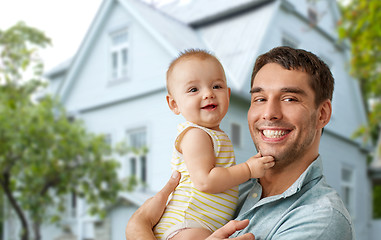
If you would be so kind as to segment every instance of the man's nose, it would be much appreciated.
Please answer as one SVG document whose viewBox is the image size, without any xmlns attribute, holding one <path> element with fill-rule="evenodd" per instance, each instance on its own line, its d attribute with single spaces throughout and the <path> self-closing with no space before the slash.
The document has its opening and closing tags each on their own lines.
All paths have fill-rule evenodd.
<svg viewBox="0 0 381 240">
<path fill-rule="evenodd" d="M 266 120 L 278 120 L 282 118 L 282 113 L 281 104 L 279 101 L 273 100 L 268 100 L 264 109 L 263 115 L 263 119 Z"/>
</svg>

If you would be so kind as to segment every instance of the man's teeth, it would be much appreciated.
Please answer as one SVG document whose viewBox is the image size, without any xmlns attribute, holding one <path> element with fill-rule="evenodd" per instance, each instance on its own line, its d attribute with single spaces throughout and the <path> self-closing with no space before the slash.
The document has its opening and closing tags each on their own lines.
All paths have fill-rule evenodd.
<svg viewBox="0 0 381 240">
<path fill-rule="evenodd" d="M 286 131 L 278 130 L 263 130 L 263 135 L 268 138 L 279 138 L 285 135 L 286 135 L 287 132 Z"/>
</svg>

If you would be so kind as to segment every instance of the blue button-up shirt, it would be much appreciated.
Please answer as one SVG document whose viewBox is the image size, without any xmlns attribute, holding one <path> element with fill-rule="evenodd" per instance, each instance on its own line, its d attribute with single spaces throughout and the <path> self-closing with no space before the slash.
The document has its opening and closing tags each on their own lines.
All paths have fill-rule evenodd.
<svg viewBox="0 0 381 240">
<path fill-rule="evenodd" d="M 261 199 L 262 191 L 262 187 L 255 178 L 242 185 L 240 191 L 240 201 L 237 211 L 237 220 L 250 219 L 249 226 L 231 237 L 235 237 L 245 233 L 250 232 L 254 234 L 256 240 L 272 239 L 283 240 L 311 240 L 316 239 L 331 240 L 350 240 L 354 239 L 354 233 L 351 218 L 342 201 L 336 191 L 326 183 L 325 179 L 322 173 L 322 162 L 319 156 L 306 170 L 297 180 L 297 181 L 282 194 Z"/>
</svg>

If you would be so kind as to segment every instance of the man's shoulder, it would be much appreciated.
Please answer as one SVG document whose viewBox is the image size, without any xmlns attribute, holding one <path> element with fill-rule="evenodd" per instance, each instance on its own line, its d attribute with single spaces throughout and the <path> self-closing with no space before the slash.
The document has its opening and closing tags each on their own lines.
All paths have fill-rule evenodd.
<svg viewBox="0 0 381 240">
<path fill-rule="evenodd" d="M 335 209 L 340 212 L 344 212 L 345 217 L 349 217 L 349 214 L 345 207 L 343 202 L 336 190 L 326 183 L 325 179 L 323 176 L 319 181 L 310 188 L 307 188 L 304 192 L 303 190 L 298 194 L 297 198 L 304 202 L 304 205 L 317 209 L 322 208 L 330 208 Z"/>
<path fill-rule="evenodd" d="M 296 196 L 298 199 L 299 205 L 294 209 L 293 213 L 297 218 L 301 215 L 306 216 L 306 213 L 310 213 L 309 217 L 326 221 L 338 221 L 342 222 L 343 221 L 352 226 L 352 221 L 350 215 L 337 191 L 329 185 L 328 185 L 323 177 L 318 183 L 311 188 L 306 191 L 301 191 L 301 193 Z"/>
</svg>

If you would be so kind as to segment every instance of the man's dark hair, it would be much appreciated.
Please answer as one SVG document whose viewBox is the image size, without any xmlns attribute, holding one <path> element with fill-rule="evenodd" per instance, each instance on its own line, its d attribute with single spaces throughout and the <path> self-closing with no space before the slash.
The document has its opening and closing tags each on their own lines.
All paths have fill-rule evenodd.
<svg viewBox="0 0 381 240">
<path fill-rule="evenodd" d="M 332 101 L 332 97 L 334 88 L 334 79 L 330 70 L 328 66 L 318 57 L 314 54 L 310 52 L 300 49 L 296 49 L 289 47 L 284 46 L 274 48 L 268 52 L 259 56 L 256 61 L 254 67 L 252 74 L 251 81 L 251 86 L 253 86 L 255 76 L 261 68 L 265 65 L 269 63 L 276 63 L 280 65 L 284 68 L 288 70 L 297 70 L 306 72 L 310 77 L 310 85 L 315 93 L 315 103 L 317 106 L 325 100 L 328 99 Z"/>
</svg>

